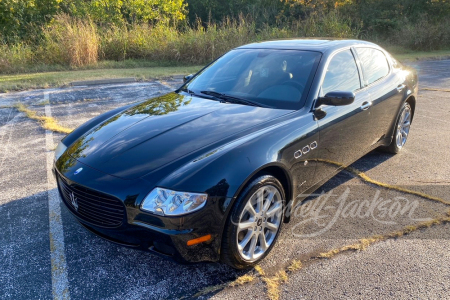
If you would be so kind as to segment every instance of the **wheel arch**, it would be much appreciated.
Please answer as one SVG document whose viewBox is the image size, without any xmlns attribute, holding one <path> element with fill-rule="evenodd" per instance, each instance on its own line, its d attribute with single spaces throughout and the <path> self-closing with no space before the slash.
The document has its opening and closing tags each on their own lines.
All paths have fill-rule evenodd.
<svg viewBox="0 0 450 300">
<path fill-rule="evenodd" d="M 232 202 L 227 209 L 225 220 L 229 218 L 232 211 L 237 204 L 237 200 L 241 193 L 246 190 L 249 185 L 252 181 L 260 176 L 266 175 L 270 175 L 276 178 L 281 184 L 284 190 L 285 197 L 290 199 L 285 202 L 289 203 L 292 199 L 292 180 L 290 175 L 286 167 L 282 164 L 278 162 L 274 162 L 265 165 L 259 168 L 249 175 L 239 187 L 236 191 L 232 199 Z M 224 241 L 223 241 L 227 227 L 223 225 L 222 231 L 220 235 L 220 255 L 223 259 L 222 249 Z M 285 217 L 284 220 L 285 223 L 289 221 L 289 219 Z M 225 221 L 226 225 L 229 221 Z"/>
<path fill-rule="evenodd" d="M 236 191 L 233 197 L 233 202 L 229 209 L 228 213 L 230 213 L 235 204 L 235 202 L 241 193 L 254 179 L 260 176 L 265 175 L 270 175 L 276 178 L 281 184 L 283 188 L 286 199 L 286 207 L 292 201 L 293 197 L 293 185 L 292 178 L 287 169 L 283 164 L 279 163 L 271 163 L 261 167 L 248 176 L 241 185 Z M 288 223 L 289 218 L 285 217 L 284 221 Z"/>
<path fill-rule="evenodd" d="M 405 102 L 409 104 L 410 104 L 412 110 L 411 121 L 412 123 L 414 116 L 416 104 L 416 99 L 414 95 L 412 95 L 408 97 Z"/>
</svg>

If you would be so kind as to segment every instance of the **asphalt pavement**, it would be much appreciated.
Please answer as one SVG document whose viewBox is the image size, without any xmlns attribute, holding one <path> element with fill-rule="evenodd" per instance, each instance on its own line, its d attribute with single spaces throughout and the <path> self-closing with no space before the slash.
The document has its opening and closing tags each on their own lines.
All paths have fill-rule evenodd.
<svg viewBox="0 0 450 300">
<path fill-rule="evenodd" d="M 206 263 L 183 265 L 143 252 L 113 244 L 86 231 L 59 201 L 50 169 L 54 148 L 64 135 L 42 129 L 36 121 L 29 119 L 12 105 L 22 103 L 42 115 L 52 115 L 63 126 L 73 128 L 101 113 L 114 108 L 167 93 L 181 84 L 180 79 L 140 83 L 95 85 L 0 94 L 0 299 L 158 299 L 191 298 L 195 295 L 201 298 L 230 299 L 246 298 L 267 299 L 268 286 L 255 270 L 237 271 L 218 263 Z M 279 286 L 280 299 L 319 299 L 418 298 L 437 299 L 450 298 L 450 225 L 439 225 L 417 231 L 407 236 L 376 243 L 363 251 L 343 253 L 330 259 L 315 259 L 320 253 L 354 243 L 359 239 L 379 234 L 388 234 L 412 224 L 438 218 L 450 210 L 449 206 L 427 198 L 431 196 L 449 201 L 450 165 L 450 60 L 413 62 L 409 64 L 419 70 L 420 89 L 416 112 L 407 144 L 400 154 L 392 155 L 375 151 L 358 160 L 352 167 L 364 172 L 369 178 L 390 186 L 384 188 L 364 181 L 347 171 L 342 172 L 328 182 L 305 202 L 295 208 L 292 221 L 284 226 L 279 240 L 269 256 L 260 264 L 268 277 L 287 267 L 295 259 L 304 261 L 303 269 L 289 273 L 287 281 Z M 241 286 L 226 286 L 244 274 L 256 276 L 252 282 Z M 391 185 L 399 186 L 406 190 L 421 192 L 425 197 L 394 189 Z"/>
</svg>

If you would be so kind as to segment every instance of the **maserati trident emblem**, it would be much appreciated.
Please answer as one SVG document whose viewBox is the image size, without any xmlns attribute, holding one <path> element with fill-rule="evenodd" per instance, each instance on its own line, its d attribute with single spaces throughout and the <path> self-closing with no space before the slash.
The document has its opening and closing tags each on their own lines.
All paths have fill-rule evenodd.
<svg viewBox="0 0 450 300">
<path fill-rule="evenodd" d="M 74 173 L 74 175 L 76 175 L 80 173 L 83 169 L 84 168 L 81 168 L 77 169 Z"/>
<path fill-rule="evenodd" d="M 77 212 L 78 209 L 78 206 L 77 199 L 74 194 L 73 191 L 70 195 L 70 199 L 71 203 Z"/>
</svg>

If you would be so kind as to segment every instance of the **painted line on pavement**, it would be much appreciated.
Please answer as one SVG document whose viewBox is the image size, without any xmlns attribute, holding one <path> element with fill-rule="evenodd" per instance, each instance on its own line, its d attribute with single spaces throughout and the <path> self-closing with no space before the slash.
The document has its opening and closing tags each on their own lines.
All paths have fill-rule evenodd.
<svg viewBox="0 0 450 300">
<path fill-rule="evenodd" d="M 65 250 L 63 227 L 61 216 L 60 200 L 55 179 L 52 172 L 54 153 L 51 149 L 54 149 L 53 132 L 47 129 L 45 133 L 47 160 L 47 184 L 49 207 L 49 232 L 50 244 L 51 262 L 52 284 L 52 289 L 53 299 L 70 299 Z M 51 117 L 51 108 L 50 104 L 45 104 L 45 114 L 47 117 Z M 44 92 L 44 99 L 49 100 L 49 92 Z"/>
</svg>

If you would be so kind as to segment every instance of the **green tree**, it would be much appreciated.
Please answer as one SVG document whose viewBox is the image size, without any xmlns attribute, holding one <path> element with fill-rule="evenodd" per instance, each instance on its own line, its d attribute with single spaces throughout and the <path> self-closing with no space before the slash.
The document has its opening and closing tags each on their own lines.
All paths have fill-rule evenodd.
<svg viewBox="0 0 450 300">
<path fill-rule="evenodd" d="M 38 42 L 41 37 L 42 27 L 52 22 L 58 13 L 64 13 L 70 16 L 82 19 L 89 18 L 99 25 L 131 23 L 155 23 L 164 22 L 174 24 L 185 18 L 187 12 L 184 0 L 0 0 L 0 37 L 3 42 L 10 43 L 26 41 Z"/>
<path fill-rule="evenodd" d="M 63 7 L 64 12 L 70 15 L 82 18 L 89 17 L 95 22 L 99 24 L 108 24 L 112 23 L 116 24 L 129 23 L 127 24 L 144 22 L 153 23 L 165 21 L 174 22 L 185 19 L 186 12 L 184 0 L 94 0 L 90 1 L 86 0 L 76 0 L 74 1 L 64 0 Z"/>
<path fill-rule="evenodd" d="M 150 22 L 159 22 L 164 21 L 176 22 L 180 20 L 184 20 L 186 15 L 186 5 L 183 0 L 124 0 L 124 3 L 122 11 L 126 19 L 129 23 Z"/>
<path fill-rule="evenodd" d="M 220 0 L 187 0 L 188 6 L 188 14 L 190 23 L 195 24 L 196 19 L 199 18 L 205 22 L 211 21 L 214 22 L 219 22 L 228 17 L 236 18 L 241 14 L 250 16 L 256 21 L 260 21 L 260 23 L 270 23 L 274 22 L 277 16 L 284 12 L 284 10 L 287 6 L 284 0 L 233 0 L 224 1 Z"/>
<path fill-rule="evenodd" d="M 51 21 L 58 10 L 61 0 L 0 0 L 0 35 L 4 42 L 16 42 L 29 39 L 34 40 L 38 40 L 41 27 Z"/>
</svg>

